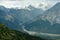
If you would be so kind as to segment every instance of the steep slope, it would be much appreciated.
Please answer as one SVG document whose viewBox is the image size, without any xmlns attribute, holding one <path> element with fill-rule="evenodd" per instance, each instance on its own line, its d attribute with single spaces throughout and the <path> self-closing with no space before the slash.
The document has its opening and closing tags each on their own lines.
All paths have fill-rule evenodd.
<svg viewBox="0 0 60 40">
<path fill-rule="evenodd" d="M 44 10 L 36 8 L 34 8 L 34 7 L 30 5 L 28 8 L 24 9 L 17 9 L 11 8 L 9 12 L 9 14 L 14 16 L 16 18 L 21 22 L 24 23 L 28 21 L 33 20 L 33 18 L 41 14 Z M 36 15 L 36 13 L 37 13 L 37 14 Z"/>
<path fill-rule="evenodd" d="M 45 12 L 44 13 L 42 16 L 43 20 L 48 20 L 51 24 L 58 23 L 60 24 L 60 20 L 59 22 L 60 18 L 60 2 L 59 2 L 51 8 Z"/>
<path fill-rule="evenodd" d="M 25 29 L 29 31 L 34 31 L 40 33 L 40 32 L 45 33 L 58 34 L 60 34 L 60 30 L 59 32 L 60 28 L 60 2 L 58 3 L 51 8 L 46 11 L 41 15 L 38 17 L 37 16 L 37 20 L 33 22 L 28 25 L 26 25 Z"/>
<path fill-rule="evenodd" d="M 24 38 L 22 33 L 15 30 L 12 30 L 1 24 L 0 25 L 0 40 L 25 40 L 25 38 Z"/>
<path fill-rule="evenodd" d="M 25 34 L 21 32 L 14 30 L 12 30 L 6 27 L 5 25 L 1 24 L 0 25 L 0 40 L 44 40 L 44 39 L 37 37 L 31 36 L 27 34 Z"/>
<path fill-rule="evenodd" d="M 44 10 L 35 8 L 32 6 L 30 7 L 32 8 L 28 7 L 29 9 L 22 9 L 10 8 L 5 8 L 4 6 L 0 6 L 0 23 L 2 23 L 9 27 L 9 28 L 14 29 L 21 31 L 22 31 L 22 29 L 21 25 L 27 22 L 30 23 L 28 22 L 32 22 L 30 21 L 34 19 L 34 17 L 35 17 L 43 12 L 43 11 Z M 32 10 L 29 10 L 30 8 Z M 39 14 L 36 14 L 37 13 Z"/>
</svg>

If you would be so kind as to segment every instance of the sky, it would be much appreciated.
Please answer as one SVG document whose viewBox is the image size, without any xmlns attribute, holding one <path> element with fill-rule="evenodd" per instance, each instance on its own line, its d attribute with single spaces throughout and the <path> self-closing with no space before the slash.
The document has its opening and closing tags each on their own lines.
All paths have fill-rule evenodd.
<svg viewBox="0 0 60 40">
<path fill-rule="evenodd" d="M 42 7 L 43 8 L 46 6 L 52 6 L 58 2 L 60 1 L 60 0 L 0 0 L 0 5 L 4 6 L 8 8 L 14 8 L 15 7 L 20 8 L 24 8 L 29 6 L 30 5 L 35 6 L 33 7 L 39 8 L 40 6 L 38 5 L 43 4 Z"/>
</svg>

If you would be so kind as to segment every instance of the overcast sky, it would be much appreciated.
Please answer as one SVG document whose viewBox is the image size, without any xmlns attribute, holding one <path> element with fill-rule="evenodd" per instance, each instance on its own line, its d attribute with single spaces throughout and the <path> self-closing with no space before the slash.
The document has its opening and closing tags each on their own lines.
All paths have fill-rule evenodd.
<svg viewBox="0 0 60 40">
<path fill-rule="evenodd" d="M 51 5 L 49 6 L 56 4 L 56 2 L 59 2 L 60 0 L 0 0 L 0 5 L 2 5 L 9 8 L 14 7 L 24 8 L 25 6 L 32 5 L 35 7 L 39 7 L 40 4 L 44 4 L 42 5 L 47 6 Z"/>
</svg>

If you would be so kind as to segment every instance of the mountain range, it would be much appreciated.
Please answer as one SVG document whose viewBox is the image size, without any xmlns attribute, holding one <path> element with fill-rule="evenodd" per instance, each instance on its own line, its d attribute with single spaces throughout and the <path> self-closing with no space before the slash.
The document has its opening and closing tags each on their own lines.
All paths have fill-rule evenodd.
<svg viewBox="0 0 60 40">
<path fill-rule="evenodd" d="M 21 26 L 23 24 L 27 22 L 29 23 L 31 20 L 33 20 L 35 17 L 43 13 L 43 10 L 42 9 L 38 9 L 33 7 L 33 6 L 30 5 L 28 8 L 28 9 L 7 8 L 3 6 L 0 6 L 0 23 L 2 23 L 9 27 L 9 28 L 11 28 L 11 29 L 19 30 L 19 31 L 22 31 L 22 27 Z M 30 10 L 29 10 L 30 9 Z M 37 13 L 37 14 L 36 14 Z"/>
<path fill-rule="evenodd" d="M 60 28 L 60 2 L 58 2 L 58 3 L 54 5 L 54 6 L 47 10 L 41 15 L 36 17 L 38 19 L 36 21 L 29 23 L 31 24 L 26 25 L 26 27 L 23 27 L 28 31 L 30 31 L 40 33 L 47 33 L 56 34 L 60 34 L 60 30 L 59 32 Z"/>
<path fill-rule="evenodd" d="M 3 7 L 4 6 L 0 6 L 0 23 L 2 23 L 7 26 L 8 26 L 8 28 L 20 31 L 28 33 L 25 31 L 24 30 L 25 28 L 28 32 L 29 31 L 40 33 L 47 33 L 56 34 L 60 34 L 60 30 L 59 32 L 60 28 L 60 2 L 59 2 L 57 3 L 52 7 L 49 9 L 45 11 L 44 11 L 41 9 L 34 8 L 34 7 L 30 5 L 31 6 L 27 8 L 29 9 L 19 9 L 9 8 L 11 9 L 7 8 Z M 24 29 L 23 29 L 23 28 L 24 28 Z"/>
</svg>

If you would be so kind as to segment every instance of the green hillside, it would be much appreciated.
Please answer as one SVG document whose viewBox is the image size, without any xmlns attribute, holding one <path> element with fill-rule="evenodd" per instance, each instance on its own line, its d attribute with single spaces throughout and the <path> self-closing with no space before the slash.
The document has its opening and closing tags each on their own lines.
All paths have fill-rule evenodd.
<svg viewBox="0 0 60 40">
<path fill-rule="evenodd" d="M 12 30 L 8 28 L 4 25 L 2 24 L 0 24 L 0 40 L 45 40 L 43 39 L 42 38 L 33 36 L 26 34 L 23 33 L 15 30 Z"/>
</svg>

